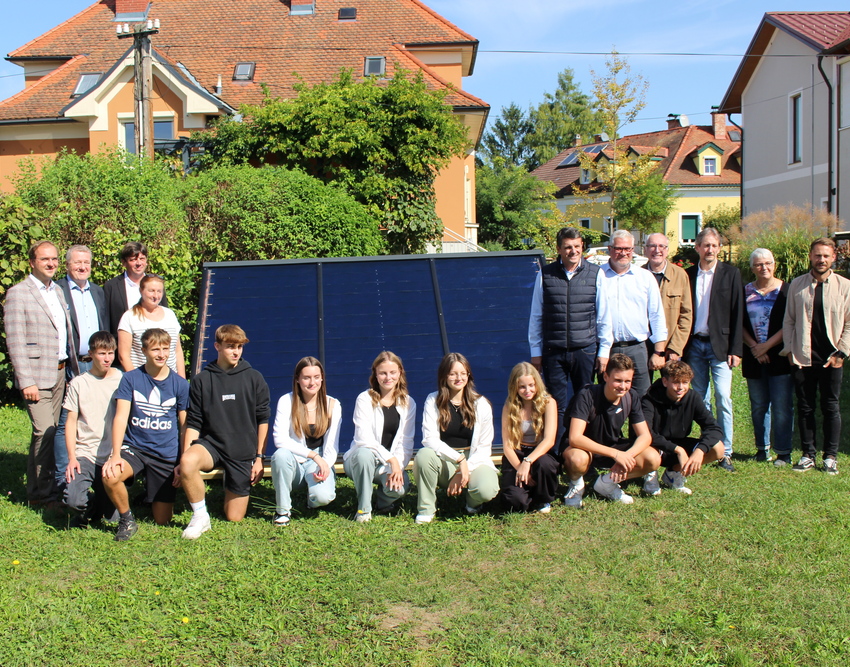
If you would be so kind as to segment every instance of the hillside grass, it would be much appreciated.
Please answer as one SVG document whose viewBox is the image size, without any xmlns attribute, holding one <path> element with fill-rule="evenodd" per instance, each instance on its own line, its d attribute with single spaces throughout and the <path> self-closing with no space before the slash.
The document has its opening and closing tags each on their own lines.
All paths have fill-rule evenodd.
<svg viewBox="0 0 850 667">
<path fill-rule="evenodd" d="M 337 500 L 325 511 L 302 510 L 285 530 L 271 526 L 274 493 L 269 479 L 257 486 L 247 519 L 238 525 L 222 520 L 220 482 L 209 485 L 214 528 L 194 543 L 179 537 L 190 516 L 181 493 L 172 526 L 157 527 L 140 507 L 140 532 L 128 543 L 115 543 L 110 526 L 70 530 L 60 514 L 26 508 L 23 484 L 29 425 L 25 412 L 11 406 L 0 410 L 0 665 L 242 666 L 247 665 L 592 665 L 596 666 L 709 665 L 845 665 L 850 663 L 850 539 L 850 462 L 844 437 L 838 478 L 815 472 L 801 474 L 748 460 L 754 452 L 746 396 L 736 373 L 736 475 L 711 467 L 688 481 L 695 494 L 688 498 L 670 491 L 622 507 L 590 497 L 581 511 L 570 511 L 558 501 L 550 515 L 462 515 L 460 502 L 441 499 L 439 520 L 427 526 L 414 526 L 415 496 L 407 497 L 403 514 L 360 525 L 352 521 L 356 506 L 353 485 L 340 477 Z"/>
</svg>

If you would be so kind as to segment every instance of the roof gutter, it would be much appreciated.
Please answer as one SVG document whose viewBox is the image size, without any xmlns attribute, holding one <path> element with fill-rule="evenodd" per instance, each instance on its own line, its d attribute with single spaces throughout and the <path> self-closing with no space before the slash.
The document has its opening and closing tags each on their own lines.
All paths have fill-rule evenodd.
<svg viewBox="0 0 850 667">
<path fill-rule="evenodd" d="M 58 123 L 56 122 L 71 123 L 78 122 L 76 119 L 63 117 L 55 117 L 51 118 L 40 118 L 18 119 L 8 119 L 0 120 L 0 125 L 20 125 L 35 124 Z"/>
<path fill-rule="evenodd" d="M 827 213 L 833 213 L 833 197 L 835 193 L 834 182 L 834 173 L 833 156 L 834 152 L 833 139 L 833 116 L 834 94 L 833 87 L 822 67 L 823 54 L 819 54 L 817 58 L 817 67 L 828 89 L 828 102 L 827 106 L 828 124 L 828 185 L 827 208 Z"/>
</svg>

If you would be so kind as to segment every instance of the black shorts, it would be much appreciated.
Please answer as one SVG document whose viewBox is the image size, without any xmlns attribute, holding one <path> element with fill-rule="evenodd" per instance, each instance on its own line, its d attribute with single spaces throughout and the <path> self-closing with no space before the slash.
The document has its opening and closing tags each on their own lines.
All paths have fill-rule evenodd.
<svg viewBox="0 0 850 667">
<path fill-rule="evenodd" d="M 223 452 L 207 441 L 199 439 L 192 442 L 192 445 L 200 445 L 206 449 L 213 461 L 213 467 L 221 467 L 224 472 L 224 488 L 235 495 L 244 497 L 250 495 L 252 470 L 255 458 L 247 460 L 234 460 L 227 457 Z"/>
<path fill-rule="evenodd" d="M 699 442 L 699 438 L 688 437 L 683 438 L 668 438 L 674 444 L 683 448 L 689 457 L 695 450 Z M 678 456 L 673 452 L 665 452 L 661 452 L 661 466 L 668 468 L 675 467 L 679 462 Z"/>
<path fill-rule="evenodd" d="M 160 459 L 148 453 L 136 450 L 125 444 L 121 450 L 121 458 L 129 463 L 133 472 L 133 480 L 144 472 L 146 493 L 146 503 L 159 502 L 173 504 L 175 500 L 177 489 L 173 486 L 174 472 L 177 462 Z"/>
<path fill-rule="evenodd" d="M 593 455 L 591 467 L 605 469 L 609 469 L 615 465 L 615 460 L 612 458 L 607 456 Z M 609 445 L 614 449 L 621 451 L 627 451 L 634 443 L 632 440 L 621 438 L 613 445 Z"/>
</svg>

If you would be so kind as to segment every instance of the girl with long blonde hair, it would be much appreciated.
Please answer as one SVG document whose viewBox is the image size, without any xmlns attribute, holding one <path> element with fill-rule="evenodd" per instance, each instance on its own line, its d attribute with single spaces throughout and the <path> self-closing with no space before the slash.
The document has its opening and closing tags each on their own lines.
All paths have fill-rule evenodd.
<svg viewBox="0 0 850 667">
<path fill-rule="evenodd" d="M 548 513 L 557 492 L 558 460 L 552 455 L 557 429 L 557 406 L 555 400 L 549 395 L 536 368 L 528 362 L 521 362 L 512 369 L 508 383 L 508 396 L 502 411 L 502 434 L 504 445 L 501 466 L 501 492 L 504 505 L 508 511 L 527 511 L 533 508 L 535 512 Z"/>
</svg>

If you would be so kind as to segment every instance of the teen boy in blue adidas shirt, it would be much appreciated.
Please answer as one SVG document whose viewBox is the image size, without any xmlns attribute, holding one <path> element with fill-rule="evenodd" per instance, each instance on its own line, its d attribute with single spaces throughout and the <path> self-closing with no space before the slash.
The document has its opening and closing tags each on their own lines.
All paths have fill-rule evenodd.
<svg viewBox="0 0 850 667">
<path fill-rule="evenodd" d="M 103 467 L 104 487 L 120 515 L 115 541 L 126 541 L 136 533 L 138 527 L 130 510 L 127 486 L 138 474 L 145 473 L 146 501 L 152 503 L 152 513 L 157 524 L 164 525 L 171 520 L 179 479 L 174 478 L 189 400 L 189 383 L 167 367 L 171 341 L 169 333 L 162 329 L 154 328 L 146 331 L 141 338 L 142 350 L 146 360 L 144 365 L 125 374 L 115 395 L 117 401 L 112 433 L 112 453 Z"/>
</svg>

